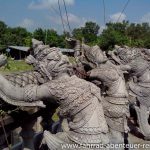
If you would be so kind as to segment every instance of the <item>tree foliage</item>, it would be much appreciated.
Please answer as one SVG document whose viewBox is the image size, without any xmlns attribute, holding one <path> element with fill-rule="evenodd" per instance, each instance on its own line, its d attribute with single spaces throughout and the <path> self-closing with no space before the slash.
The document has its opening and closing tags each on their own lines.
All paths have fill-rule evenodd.
<svg viewBox="0 0 150 150">
<path fill-rule="evenodd" d="M 10 28 L 12 27 L 7 27 L 7 26 L 4 22 L 0 21 L 0 47 L 5 46 L 5 47 L 9 45 L 15 45 L 24 46 L 28 46 L 27 42 L 27 38 L 30 39 L 31 39 L 32 34 L 25 29 L 25 28 L 20 27 Z"/>
<path fill-rule="evenodd" d="M 39 29 L 35 29 L 35 31 L 33 33 L 33 38 L 35 38 L 36 39 L 44 42 L 45 40 L 45 31 L 41 28 L 37 28 Z"/>
<path fill-rule="evenodd" d="M 94 45 L 97 44 L 104 50 L 111 50 L 116 44 L 119 45 L 127 45 L 133 47 L 141 47 L 150 48 L 150 25 L 147 23 L 136 24 L 134 23 L 129 23 L 128 21 L 124 21 L 121 23 L 114 23 L 110 22 L 106 24 L 106 28 L 103 30 L 101 34 L 99 34 L 99 31 L 100 27 L 96 22 L 92 22 L 90 21 L 85 23 L 84 27 L 75 28 L 72 33 L 73 37 L 81 41 L 82 40 L 84 39 L 84 42 L 90 45 Z M 31 46 L 31 40 L 32 38 L 36 38 L 38 40 L 42 41 L 46 44 L 49 44 L 52 48 L 52 46 L 59 47 L 63 47 L 61 48 L 67 47 L 66 40 L 65 42 L 65 37 L 70 37 L 70 33 L 64 33 L 60 35 L 53 29 L 46 29 L 38 28 L 36 29 L 32 32 L 27 31 L 25 28 L 19 27 L 14 27 L 16 28 L 9 27 L 2 21 L 0 21 L 0 50 L 2 46 L 3 47 L 7 47 L 7 45 L 29 46 Z"/>
<path fill-rule="evenodd" d="M 81 40 L 83 38 L 85 43 L 92 45 L 93 42 L 94 44 L 96 40 L 97 42 L 97 36 L 100 28 L 99 25 L 94 22 L 89 21 L 91 22 L 86 22 L 84 27 L 79 28 L 75 28 L 72 33 L 75 38 L 79 40 Z"/>
<path fill-rule="evenodd" d="M 98 43 L 102 49 L 107 50 L 111 49 L 115 46 L 113 45 L 126 45 L 129 41 L 129 39 L 126 34 L 126 30 L 128 25 L 128 22 L 118 23 L 110 23 L 112 22 L 106 24 L 107 28 L 103 30 L 102 34 L 99 37 L 99 41 Z"/>
<path fill-rule="evenodd" d="M 124 21 L 121 23 L 111 23 L 111 22 L 106 24 L 107 27 L 106 28 L 98 38 L 99 38 L 98 43 L 101 48 L 105 50 L 109 50 L 113 48 L 115 44 L 116 45 L 127 45 L 133 47 L 143 47 L 150 48 L 150 43 L 149 45 L 150 37 L 150 27 L 148 23 L 137 24 L 133 23 L 130 24 L 128 21 Z"/>
</svg>

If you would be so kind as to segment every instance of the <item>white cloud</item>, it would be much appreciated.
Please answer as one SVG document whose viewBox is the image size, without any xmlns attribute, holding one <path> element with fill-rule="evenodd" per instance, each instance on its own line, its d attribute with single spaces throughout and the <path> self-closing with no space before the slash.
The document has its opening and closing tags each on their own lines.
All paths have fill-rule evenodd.
<svg viewBox="0 0 150 150">
<path fill-rule="evenodd" d="M 33 26 L 34 26 L 34 21 L 30 19 L 26 18 L 18 25 L 25 28 L 29 28 Z"/>
<path fill-rule="evenodd" d="M 150 11 L 149 13 L 145 14 L 141 19 L 140 21 L 142 22 L 146 22 L 150 24 Z"/>
<path fill-rule="evenodd" d="M 69 23 L 72 27 L 76 27 L 83 26 L 87 20 L 85 18 L 77 16 L 71 13 L 68 13 L 68 17 Z M 62 22 L 60 16 L 59 18 L 55 16 L 52 16 L 48 17 L 50 20 L 52 22 L 59 25 L 62 25 Z M 67 19 L 66 14 L 63 14 L 63 21 L 66 26 L 67 24 Z"/>
<path fill-rule="evenodd" d="M 58 4 L 58 0 L 39 0 L 37 1 L 32 1 L 29 5 L 29 9 L 48 9 L 54 6 L 57 6 Z M 74 0 L 65 0 L 66 5 L 73 5 L 74 4 Z M 60 5 L 64 4 L 63 3 L 63 2 L 64 1 L 60 0 Z"/>
<path fill-rule="evenodd" d="M 121 22 L 126 19 L 126 15 L 123 13 L 120 12 L 116 13 L 112 15 L 110 15 L 110 20 L 113 22 Z"/>
<path fill-rule="evenodd" d="M 73 14 L 69 13 L 68 15 L 68 19 L 70 23 L 80 24 L 82 20 L 81 18 Z M 67 20 L 66 15 L 63 16 L 63 17 L 66 22 Z"/>
</svg>

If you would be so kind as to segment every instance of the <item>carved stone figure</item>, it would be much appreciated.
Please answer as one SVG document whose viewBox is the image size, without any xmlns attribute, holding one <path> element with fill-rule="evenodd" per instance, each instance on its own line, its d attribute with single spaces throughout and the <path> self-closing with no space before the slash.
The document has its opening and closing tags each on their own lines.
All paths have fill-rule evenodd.
<svg viewBox="0 0 150 150">
<path fill-rule="evenodd" d="M 129 81 L 129 85 L 130 95 L 136 98 L 133 104 L 136 111 L 141 132 L 142 132 L 145 137 L 145 139 L 150 139 L 150 127 L 148 121 L 149 115 L 148 111 L 149 111 L 150 104 L 149 100 L 150 92 L 150 73 L 149 62 L 142 57 L 140 49 L 134 48 L 127 48 L 129 49 L 124 48 L 120 49 L 118 55 L 118 57 L 122 63 L 123 64 L 128 65 L 127 71 L 129 72 L 129 77 L 131 78 Z"/>
<path fill-rule="evenodd" d="M 107 89 L 104 94 L 103 104 L 105 117 L 110 130 L 111 138 L 111 142 L 114 143 L 124 143 L 124 134 L 125 132 L 128 133 L 127 120 L 127 118 L 125 117 L 129 116 L 128 97 L 128 93 L 126 89 L 125 82 L 125 80 L 118 74 L 117 70 L 112 67 L 109 66 L 105 64 L 104 65 L 100 65 L 100 66 L 90 71 L 90 78 L 92 78 L 98 80 L 102 82 L 104 87 L 107 88 Z"/>
<path fill-rule="evenodd" d="M 90 46 L 83 44 L 81 45 L 83 54 L 77 58 L 80 69 L 83 64 L 85 70 L 88 71 L 89 77 L 84 79 L 91 81 L 102 89 L 103 101 L 104 112 L 106 119 L 110 132 L 110 138 L 112 143 L 124 143 L 124 133 L 128 133 L 129 130 L 127 124 L 127 115 L 129 118 L 129 107 L 128 94 L 123 73 L 124 69 L 128 66 L 118 66 L 114 64 L 109 60 L 108 59 L 105 53 L 97 46 L 90 47 Z M 71 40 L 72 39 L 67 40 L 70 42 Z"/>
<path fill-rule="evenodd" d="M 75 76 L 71 76 L 72 70 L 68 60 L 57 48 L 50 48 L 46 46 L 41 43 L 37 43 L 34 48 L 35 54 L 37 54 L 35 59 L 31 58 L 34 60 L 33 64 L 38 64 L 41 74 L 45 74 L 50 81 L 46 83 L 39 86 L 34 84 L 28 85 L 23 88 L 17 87 L 13 85 L 6 79 L 2 76 L 0 76 L 0 96 L 3 100 L 12 104 L 17 105 L 23 104 L 25 106 L 37 106 L 44 107 L 43 102 L 53 101 L 57 102 L 60 106 L 60 116 L 68 120 L 68 126 L 69 130 L 65 129 L 66 131 L 58 133 L 55 135 L 53 135 L 47 131 L 44 132 L 44 137 L 47 144 L 50 149 L 59 149 L 61 143 L 69 143 L 71 142 L 79 144 L 92 143 L 101 143 L 105 145 L 109 143 L 108 131 L 108 127 L 105 119 L 103 110 L 101 102 L 102 102 L 100 89 L 93 84 L 84 80 L 80 79 L 74 75 Z"/>
<path fill-rule="evenodd" d="M 98 46 L 91 47 L 91 48 L 85 45 L 83 45 L 84 51 L 84 59 L 80 60 L 84 63 L 82 64 L 87 64 L 92 68 L 89 72 L 89 75 L 90 79 L 100 81 L 102 84 L 100 86 L 102 90 L 103 100 L 103 104 L 105 117 L 110 131 L 110 142 L 115 143 L 124 143 L 124 135 L 123 135 L 125 132 L 128 133 L 127 120 L 126 116 L 129 116 L 129 110 L 128 106 L 129 106 L 128 98 L 128 94 L 125 83 L 125 79 L 124 79 L 122 71 L 116 66 L 109 61 L 106 56 L 101 50 Z"/>
</svg>

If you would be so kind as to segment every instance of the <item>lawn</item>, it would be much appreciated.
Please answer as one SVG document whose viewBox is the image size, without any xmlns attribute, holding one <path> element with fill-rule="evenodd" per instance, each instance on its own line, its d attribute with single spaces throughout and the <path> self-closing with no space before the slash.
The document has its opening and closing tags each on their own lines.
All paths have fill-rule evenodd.
<svg viewBox="0 0 150 150">
<path fill-rule="evenodd" d="M 19 72 L 32 70 L 34 68 L 32 66 L 27 64 L 24 60 L 13 60 L 10 58 L 8 58 L 8 64 L 0 68 L 0 73 L 5 74 Z"/>
<path fill-rule="evenodd" d="M 8 64 L 3 67 L 0 68 L 0 73 L 5 74 L 19 72 L 32 70 L 34 68 L 32 66 L 27 64 L 24 60 L 14 60 L 10 58 L 8 58 Z M 73 57 L 69 57 L 69 61 L 73 64 L 75 63 L 75 58 Z"/>
</svg>

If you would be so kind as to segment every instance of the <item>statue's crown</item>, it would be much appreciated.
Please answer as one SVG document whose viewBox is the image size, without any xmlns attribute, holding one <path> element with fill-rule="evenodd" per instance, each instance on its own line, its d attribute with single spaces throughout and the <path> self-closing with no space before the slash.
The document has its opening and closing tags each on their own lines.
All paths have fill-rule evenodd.
<svg viewBox="0 0 150 150">
<path fill-rule="evenodd" d="M 32 42 L 32 47 L 34 48 L 38 46 L 39 45 L 43 45 L 43 42 L 35 39 L 33 37 Z"/>
</svg>

